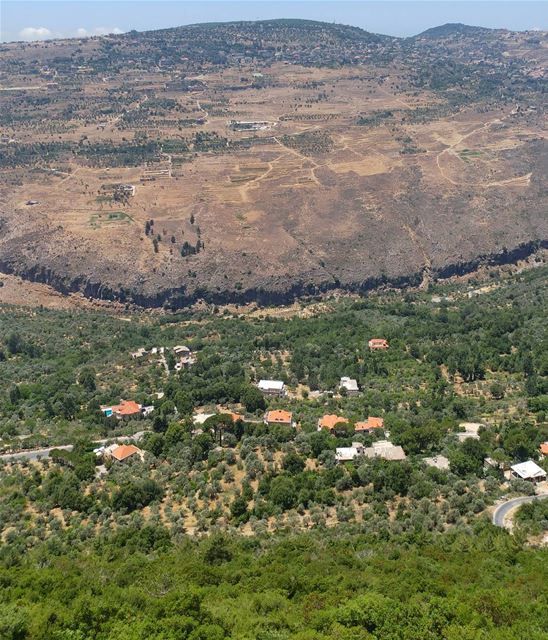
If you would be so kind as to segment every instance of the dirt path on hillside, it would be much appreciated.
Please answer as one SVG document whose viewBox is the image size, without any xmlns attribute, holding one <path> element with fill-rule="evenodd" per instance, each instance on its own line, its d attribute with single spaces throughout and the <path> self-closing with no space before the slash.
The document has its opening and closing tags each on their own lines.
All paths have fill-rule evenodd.
<svg viewBox="0 0 548 640">
<path fill-rule="evenodd" d="M 455 150 L 455 148 L 468 138 L 475 134 L 488 129 L 495 123 L 501 123 L 505 120 L 507 116 L 500 118 L 495 118 L 485 123 L 481 126 L 464 135 L 460 136 L 458 140 L 437 154 L 436 159 L 436 163 L 441 176 L 447 181 L 455 186 L 485 187 L 500 186 L 508 186 L 512 185 L 519 186 L 529 186 L 532 172 L 524 175 L 497 181 L 485 182 L 477 182 L 455 181 L 446 174 L 440 164 L 441 157 L 445 154 L 451 154 L 463 163 L 463 161 Z"/>
</svg>

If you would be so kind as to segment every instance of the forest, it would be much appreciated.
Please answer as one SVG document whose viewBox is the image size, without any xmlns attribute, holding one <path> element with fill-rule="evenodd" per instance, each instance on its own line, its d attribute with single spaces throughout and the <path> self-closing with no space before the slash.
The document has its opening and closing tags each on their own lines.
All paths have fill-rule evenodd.
<svg viewBox="0 0 548 640">
<path fill-rule="evenodd" d="M 18 564 L 0 569 L 0 635 L 3 639 L 78 640 L 221 640 L 229 638 L 267 640 L 318 640 L 322 639 L 383 640 L 512 640 L 525 637 L 538 640 L 548 638 L 546 592 L 546 551 L 524 548 L 506 533 L 479 522 L 472 529 L 452 532 L 435 538 L 428 534 L 409 537 L 382 537 L 351 531 L 318 530 L 302 535 L 280 534 L 275 538 L 235 538 L 218 533 L 200 541 L 173 537 L 162 527 L 131 527 L 88 541 L 86 552 L 74 551 L 69 544 L 44 544 L 26 555 Z"/>
</svg>

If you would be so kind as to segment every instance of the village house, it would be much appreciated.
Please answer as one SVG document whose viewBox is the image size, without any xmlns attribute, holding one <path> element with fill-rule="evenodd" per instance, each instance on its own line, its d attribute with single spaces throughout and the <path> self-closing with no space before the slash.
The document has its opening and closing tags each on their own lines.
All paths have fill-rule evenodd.
<svg viewBox="0 0 548 640">
<path fill-rule="evenodd" d="M 175 363 L 174 367 L 175 371 L 180 371 L 183 369 L 188 368 L 193 365 L 196 361 L 193 356 L 190 356 L 186 357 L 182 357 L 179 361 Z"/>
<path fill-rule="evenodd" d="M 280 397 L 285 395 L 285 384 L 283 381 L 275 380 L 260 380 L 257 386 L 260 391 L 266 395 L 274 396 L 278 396 Z"/>
<path fill-rule="evenodd" d="M 485 471 L 494 470 L 504 470 L 508 469 L 508 463 L 500 460 L 497 460 L 491 457 L 486 457 L 483 464 L 483 468 Z"/>
<path fill-rule="evenodd" d="M 144 459 L 144 452 L 133 444 L 127 445 L 118 445 L 109 451 L 107 447 L 105 451 L 105 456 L 117 462 L 124 463 L 130 459 L 136 457 L 143 461 Z"/>
<path fill-rule="evenodd" d="M 136 190 L 134 185 L 130 184 L 119 184 L 114 186 L 114 193 L 115 197 L 131 197 L 135 196 L 135 192 Z"/>
<path fill-rule="evenodd" d="M 188 368 L 196 363 L 196 359 L 189 347 L 182 345 L 176 345 L 173 349 L 174 354 L 180 358 L 175 365 L 175 370 L 178 371 L 182 370 L 184 368 Z"/>
<path fill-rule="evenodd" d="M 355 424 L 355 431 L 358 432 L 372 433 L 376 429 L 384 429 L 384 422 L 383 418 L 379 417 L 375 417 L 369 416 L 366 421 L 360 421 Z"/>
<path fill-rule="evenodd" d="M 347 424 L 350 422 L 346 418 L 332 414 L 327 414 L 318 419 L 317 430 L 320 431 L 324 429 L 331 431 L 334 429 L 337 424 L 343 423 Z"/>
<path fill-rule="evenodd" d="M 353 442 L 351 447 L 338 447 L 335 454 L 336 462 L 346 462 L 354 460 L 358 456 L 364 455 L 365 448 L 363 444 L 357 442 Z"/>
<path fill-rule="evenodd" d="M 546 472 L 532 460 L 528 460 L 528 461 L 511 466 L 511 477 L 535 483 L 545 481 L 547 476 Z"/>
<path fill-rule="evenodd" d="M 147 350 L 145 348 L 141 347 L 136 351 L 131 353 L 131 357 L 134 359 L 140 358 L 147 354 Z"/>
<path fill-rule="evenodd" d="M 270 426 L 278 424 L 289 426 L 294 426 L 292 414 L 291 412 L 283 410 L 271 410 L 266 413 L 264 419 L 264 423 Z"/>
<path fill-rule="evenodd" d="M 182 345 L 178 345 L 172 348 L 175 355 L 186 356 L 188 356 L 192 354 L 192 352 L 190 348 L 186 346 Z"/>
<path fill-rule="evenodd" d="M 386 339 L 377 338 L 373 338 L 368 341 L 368 346 L 370 350 L 384 350 L 389 348 L 389 345 Z"/>
<path fill-rule="evenodd" d="M 548 441 L 541 443 L 539 447 L 539 451 L 542 459 L 546 456 L 548 456 Z"/>
<path fill-rule="evenodd" d="M 397 446 L 388 441 L 387 440 L 374 442 L 372 447 L 365 448 L 363 454 L 366 457 L 371 458 L 380 457 L 387 460 L 396 461 L 400 461 L 405 459 L 406 455 L 401 446 Z"/>
<path fill-rule="evenodd" d="M 341 377 L 339 386 L 341 389 L 345 389 L 347 396 L 357 396 L 359 393 L 359 389 L 358 384 L 356 380 L 348 377 Z"/>
<path fill-rule="evenodd" d="M 193 424 L 198 426 L 203 425 L 206 420 L 211 417 L 215 415 L 214 413 L 198 413 L 193 416 Z"/>
<path fill-rule="evenodd" d="M 106 417 L 115 417 L 119 419 L 128 419 L 142 416 L 141 409 L 141 405 L 132 400 L 121 400 L 120 404 L 109 406 L 101 406 L 101 410 Z"/>
</svg>

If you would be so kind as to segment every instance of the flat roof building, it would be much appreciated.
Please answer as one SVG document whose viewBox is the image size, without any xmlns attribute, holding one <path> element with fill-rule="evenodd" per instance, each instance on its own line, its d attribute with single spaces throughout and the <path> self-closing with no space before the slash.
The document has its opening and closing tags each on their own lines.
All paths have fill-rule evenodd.
<svg viewBox="0 0 548 640">
<path fill-rule="evenodd" d="M 442 470 L 449 470 L 449 460 L 445 456 L 439 455 L 437 456 L 424 458 L 423 460 L 426 465 Z"/>
<path fill-rule="evenodd" d="M 362 443 L 355 443 L 353 442 L 351 447 L 340 447 L 336 448 L 335 458 L 337 462 L 345 462 L 354 460 L 357 457 L 364 454 L 365 449 Z"/>
<path fill-rule="evenodd" d="M 364 449 L 364 455 L 369 458 L 380 457 L 387 460 L 400 461 L 405 459 L 406 455 L 401 446 L 397 446 L 388 441 L 383 441 L 374 442 L 372 447 L 368 447 Z"/>
<path fill-rule="evenodd" d="M 285 382 L 278 380 L 260 380 L 257 386 L 260 391 L 268 395 L 272 395 L 281 396 L 285 395 Z"/>
</svg>

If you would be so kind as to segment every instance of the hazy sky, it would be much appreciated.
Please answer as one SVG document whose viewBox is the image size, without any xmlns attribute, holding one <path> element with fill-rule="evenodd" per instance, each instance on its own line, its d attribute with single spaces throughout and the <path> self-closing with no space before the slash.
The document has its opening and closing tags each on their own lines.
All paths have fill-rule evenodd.
<svg viewBox="0 0 548 640">
<path fill-rule="evenodd" d="M 519 30 L 548 28 L 548 2 L 520 0 L 448 1 L 387 0 L 372 2 L 350 1 L 325 1 L 303 0 L 296 2 L 288 1 L 251 0 L 243 1 L 220 0 L 185 1 L 175 0 L 95 0 L 91 1 L 71 0 L 58 1 L 46 0 L 0 0 L 0 41 L 44 39 L 58 37 L 71 37 L 127 31 L 132 29 L 141 30 L 161 28 L 201 22 L 281 18 L 304 18 L 355 25 L 374 32 L 400 36 L 414 35 L 427 28 L 449 22 L 461 22 L 475 25 Z"/>
</svg>

